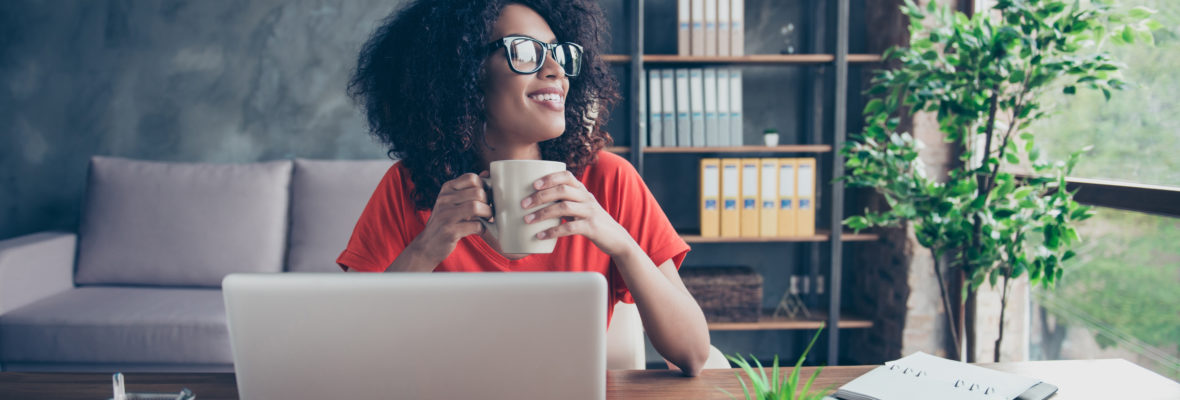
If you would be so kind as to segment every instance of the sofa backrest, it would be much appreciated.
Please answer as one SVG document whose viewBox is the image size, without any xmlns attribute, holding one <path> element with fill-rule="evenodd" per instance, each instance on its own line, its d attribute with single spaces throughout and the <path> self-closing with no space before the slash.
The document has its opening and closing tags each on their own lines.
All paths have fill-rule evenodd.
<svg viewBox="0 0 1180 400">
<path fill-rule="evenodd" d="M 381 179 L 393 163 L 389 160 L 368 160 L 356 161 L 295 159 L 291 190 L 291 219 L 287 260 L 287 270 L 293 272 L 341 272 L 335 261 L 347 244 L 360 215 Z"/>
<path fill-rule="evenodd" d="M 289 160 L 244 164 L 165 163 L 94 156 L 91 161 L 85 205 L 79 229 L 78 261 L 75 282 L 80 285 L 115 284 L 208 287 L 219 287 L 223 276 L 236 272 L 281 272 L 287 237 L 288 203 L 292 164 Z"/>
</svg>

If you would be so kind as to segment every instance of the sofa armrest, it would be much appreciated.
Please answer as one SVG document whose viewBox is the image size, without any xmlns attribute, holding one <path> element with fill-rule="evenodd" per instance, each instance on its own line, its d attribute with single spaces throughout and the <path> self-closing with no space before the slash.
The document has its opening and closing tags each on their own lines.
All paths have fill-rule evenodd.
<svg viewBox="0 0 1180 400">
<path fill-rule="evenodd" d="M 42 232 L 0 241 L 0 314 L 50 296 L 73 288 L 73 273 L 77 234 L 61 232 Z"/>
</svg>

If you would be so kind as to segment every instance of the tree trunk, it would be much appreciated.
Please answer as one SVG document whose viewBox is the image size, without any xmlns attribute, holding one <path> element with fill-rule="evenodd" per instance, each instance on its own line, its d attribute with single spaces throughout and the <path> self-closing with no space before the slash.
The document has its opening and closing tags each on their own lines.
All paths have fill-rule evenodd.
<svg viewBox="0 0 1180 400">
<path fill-rule="evenodd" d="M 948 352 L 948 354 L 954 354 L 958 361 L 966 362 L 965 341 L 965 304 L 962 296 L 964 284 L 966 283 L 965 274 L 961 267 L 951 267 L 949 272 L 951 277 L 949 284 L 949 291 L 951 302 L 953 306 L 952 313 L 948 318 L 953 318 L 954 323 L 953 328 L 958 339 L 952 352 Z"/>
<path fill-rule="evenodd" d="M 977 307 L 977 291 L 968 287 L 964 316 L 965 324 L 966 358 L 966 362 L 972 363 L 976 362 L 977 336 L 976 321 Z M 970 284 L 964 281 L 965 286 Z"/>
</svg>

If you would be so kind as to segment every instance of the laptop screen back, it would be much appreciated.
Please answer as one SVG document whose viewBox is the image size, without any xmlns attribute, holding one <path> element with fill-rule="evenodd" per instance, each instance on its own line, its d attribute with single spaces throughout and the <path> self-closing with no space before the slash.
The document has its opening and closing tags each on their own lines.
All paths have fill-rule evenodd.
<svg viewBox="0 0 1180 400">
<path fill-rule="evenodd" d="M 470 398 L 493 399 L 547 398 L 604 399 L 605 391 L 606 282 L 599 273 L 562 273 L 232 274 L 222 281 L 239 392 L 242 399 L 321 398 L 358 399 L 413 399 Z"/>
</svg>

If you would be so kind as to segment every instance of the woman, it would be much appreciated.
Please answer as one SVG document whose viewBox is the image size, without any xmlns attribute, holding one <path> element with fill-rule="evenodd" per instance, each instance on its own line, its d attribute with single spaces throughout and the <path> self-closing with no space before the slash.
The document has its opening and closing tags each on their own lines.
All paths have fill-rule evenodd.
<svg viewBox="0 0 1180 400">
<path fill-rule="evenodd" d="M 362 49 L 348 92 L 364 107 L 371 131 L 398 160 L 378 185 L 338 262 L 347 271 L 592 271 L 604 274 L 610 287 L 608 317 L 616 301 L 635 302 L 654 347 L 687 375 L 696 376 L 709 354 L 709 336 L 703 314 L 676 273 L 689 247 L 681 240 L 633 167 L 620 156 L 601 151 L 611 137 L 601 129 L 618 97 L 616 83 L 598 53 L 607 25 L 593 0 L 447 1 L 414 1 L 385 20 Z M 525 218 L 526 224 L 558 217 L 566 222 L 538 234 L 538 238 L 558 238 L 552 254 L 504 255 L 478 219 L 493 216 L 478 172 L 485 174 L 491 161 L 506 159 L 541 159 L 565 162 L 569 170 L 547 176 L 534 183 L 538 191 L 516 207 L 555 202 Z"/>
</svg>

